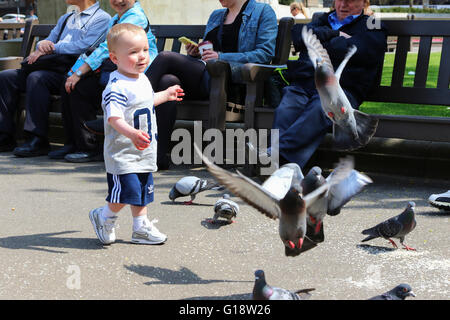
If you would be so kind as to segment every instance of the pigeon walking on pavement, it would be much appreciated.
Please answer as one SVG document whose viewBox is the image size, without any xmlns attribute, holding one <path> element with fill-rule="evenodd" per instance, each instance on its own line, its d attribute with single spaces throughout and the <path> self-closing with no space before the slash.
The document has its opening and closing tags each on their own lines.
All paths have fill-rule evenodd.
<svg viewBox="0 0 450 320">
<path fill-rule="evenodd" d="M 238 204 L 230 199 L 230 195 L 228 194 L 224 194 L 222 198 L 216 201 L 215 205 L 214 206 L 214 211 L 215 213 L 212 219 L 209 220 L 210 223 L 214 223 L 218 221 L 220 217 L 221 218 L 225 218 L 228 223 L 232 223 L 235 221 L 232 219 L 236 217 L 238 212 L 239 212 L 239 208 Z"/>
<path fill-rule="evenodd" d="M 411 286 L 407 284 L 400 284 L 391 290 L 384 293 L 380 295 L 375 296 L 367 300 L 404 300 L 408 297 L 416 297 L 415 293 L 412 290 Z"/>
<path fill-rule="evenodd" d="M 362 242 L 368 241 L 380 237 L 382 237 L 390 241 L 392 245 L 396 248 L 398 248 L 395 242 L 390 238 L 396 238 L 400 239 L 400 242 L 406 250 L 417 250 L 404 244 L 404 240 L 406 235 L 410 233 L 416 227 L 415 212 L 414 213 L 415 206 L 415 202 L 409 201 L 406 208 L 400 215 L 391 218 L 371 228 L 362 231 L 362 234 L 369 236 L 362 240 Z"/>
<path fill-rule="evenodd" d="M 233 174 L 213 164 L 210 160 L 203 156 L 198 147 L 194 144 L 195 151 L 201 156 L 209 171 L 215 178 L 231 192 L 239 197 L 268 217 L 275 220 L 279 218 L 279 235 L 285 247 L 285 256 L 296 256 L 301 253 L 304 240 L 307 232 L 306 213 L 306 208 L 333 185 L 338 183 L 348 175 L 353 168 L 354 163 L 352 158 L 348 158 L 342 159 L 335 170 L 336 172 L 332 179 L 317 189 L 305 196 L 302 195 L 302 189 L 300 183 L 303 176 L 299 167 L 295 164 L 288 164 L 275 171 L 272 175 L 262 186 L 240 173 Z"/>
<path fill-rule="evenodd" d="M 320 41 L 312 31 L 305 26 L 302 30 L 302 37 L 310 58 L 315 69 L 315 84 L 320 97 L 322 107 L 324 112 L 333 123 L 333 136 L 334 144 L 337 149 L 347 151 L 356 149 L 365 146 L 374 134 L 378 125 L 378 119 L 353 108 L 339 83 L 340 77 L 344 68 L 349 60 L 357 50 L 356 46 L 352 46 L 335 72 L 332 64 L 327 52 L 323 47 Z"/>
<path fill-rule="evenodd" d="M 169 194 L 169 199 L 173 201 L 180 197 L 190 196 L 191 200 L 183 203 L 188 204 L 192 204 L 197 194 L 204 191 L 220 187 L 217 183 L 209 181 L 206 179 L 201 179 L 197 177 L 193 176 L 187 176 L 182 178 L 174 185 Z"/>
<path fill-rule="evenodd" d="M 271 286 L 266 283 L 265 275 L 263 270 L 256 270 L 255 273 L 255 281 L 253 290 L 252 295 L 252 300 L 305 300 L 310 298 L 311 296 L 310 292 L 316 289 L 314 288 L 304 289 L 293 292 L 286 289 Z"/>
</svg>

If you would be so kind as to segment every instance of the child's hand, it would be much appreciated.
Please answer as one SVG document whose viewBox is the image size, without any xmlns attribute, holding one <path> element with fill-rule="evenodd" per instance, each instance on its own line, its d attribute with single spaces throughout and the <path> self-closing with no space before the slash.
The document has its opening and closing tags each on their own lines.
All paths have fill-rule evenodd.
<svg viewBox="0 0 450 320">
<path fill-rule="evenodd" d="M 167 97 L 167 101 L 182 101 L 183 99 L 184 94 L 185 96 L 184 91 L 179 85 L 175 85 L 166 89 Z"/>
<path fill-rule="evenodd" d="M 147 148 L 150 144 L 150 138 L 149 134 L 141 130 L 136 130 L 135 134 L 131 137 L 131 139 L 133 143 L 138 150 L 143 150 Z"/>
</svg>

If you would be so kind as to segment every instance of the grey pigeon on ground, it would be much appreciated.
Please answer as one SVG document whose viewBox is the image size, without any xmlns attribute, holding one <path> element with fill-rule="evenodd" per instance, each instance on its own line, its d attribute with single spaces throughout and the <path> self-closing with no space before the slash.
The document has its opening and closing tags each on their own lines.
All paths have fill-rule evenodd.
<svg viewBox="0 0 450 320">
<path fill-rule="evenodd" d="M 393 246 L 397 248 L 396 243 L 390 238 L 396 238 L 400 239 L 400 242 L 406 250 L 416 250 L 413 248 L 408 246 L 403 243 L 406 235 L 410 233 L 416 226 L 415 213 L 414 211 L 415 207 L 415 202 L 409 201 L 406 208 L 400 215 L 391 218 L 371 228 L 362 231 L 362 234 L 369 236 L 362 240 L 362 242 L 368 241 L 380 237 L 382 237 L 390 241 Z"/>
<path fill-rule="evenodd" d="M 215 188 L 218 188 L 219 186 L 217 183 L 206 180 L 208 179 L 203 179 L 193 176 L 187 176 L 182 178 L 174 185 L 169 194 L 169 199 L 173 201 L 180 197 L 190 196 L 191 200 L 184 203 L 187 204 L 192 204 L 193 201 L 198 193 Z"/>
<path fill-rule="evenodd" d="M 353 108 L 346 95 L 339 83 L 340 77 L 344 68 L 349 60 L 357 50 L 356 46 L 352 45 L 335 73 L 332 64 L 327 52 L 323 47 L 320 41 L 312 31 L 305 26 L 302 30 L 302 37 L 312 63 L 315 69 L 315 84 L 320 97 L 322 108 L 324 112 L 333 123 L 333 135 L 334 145 L 336 149 L 347 151 L 356 149 L 366 145 L 374 134 L 378 125 L 378 119 Z"/>
<path fill-rule="evenodd" d="M 384 293 L 380 295 L 375 296 L 367 300 L 404 300 L 408 297 L 413 296 L 411 297 L 416 297 L 415 293 L 412 290 L 411 286 L 407 284 L 400 284 L 391 290 Z"/>
<path fill-rule="evenodd" d="M 213 217 L 209 222 L 214 223 L 220 219 L 218 218 L 225 218 L 228 223 L 232 223 L 235 221 L 232 219 L 236 217 L 238 212 L 239 212 L 239 208 L 238 204 L 230 199 L 230 195 L 228 194 L 224 194 L 222 198 L 216 201 L 215 205 L 214 206 L 214 211 L 215 213 Z"/>
<path fill-rule="evenodd" d="M 255 273 L 255 281 L 253 290 L 252 295 L 252 300 L 305 300 L 311 297 L 310 291 L 316 290 L 314 288 L 298 290 L 299 291 L 292 292 L 286 289 L 271 286 L 266 283 L 265 275 L 263 270 L 256 270 Z"/>
<path fill-rule="evenodd" d="M 334 176 L 322 186 L 305 196 L 302 195 L 302 190 L 299 177 L 303 176 L 299 167 L 295 164 L 290 164 L 283 166 L 274 172 L 270 178 L 261 186 L 238 171 L 235 175 L 215 165 L 205 157 L 194 143 L 194 149 L 201 156 L 209 171 L 215 178 L 231 192 L 236 195 L 268 217 L 275 220 L 279 218 L 279 235 L 285 247 L 285 252 L 286 256 L 296 256 L 301 253 L 304 240 L 307 232 L 306 213 L 306 208 L 325 192 L 334 184 L 338 183 L 348 175 L 353 168 L 354 163 L 352 158 L 342 159 L 338 165 Z"/>
</svg>

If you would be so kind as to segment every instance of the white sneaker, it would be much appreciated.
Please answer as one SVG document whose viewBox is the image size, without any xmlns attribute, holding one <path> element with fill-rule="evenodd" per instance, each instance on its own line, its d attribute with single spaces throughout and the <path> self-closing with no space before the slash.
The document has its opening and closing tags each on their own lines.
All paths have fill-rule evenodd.
<svg viewBox="0 0 450 320">
<path fill-rule="evenodd" d="M 144 219 L 144 225 L 138 230 L 133 232 L 132 235 L 131 242 L 135 243 L 144 244 L 158 244 L 163 243 L 167 240 L 167 236 L 159 231 L 153 224 L 159 222 L 156 220 L 149 221 Z"/>
<path fill-rule="evenodd" d="M 115 229 L 115 222 L 118 217 L 115 217 L 104 219 L 101 214 L 103 208 L 101 207 L 90 211 L 89 216 L 93 226 L 98 239 L 104 244 L 110 244 L 116 241 Z"/>
<path fill-rule="evenodd" d="M 439 194 L 433 194 L 429 197 L 428 202 L 433 206 L 443 210 L 450 211 L 450 190 L 447 191 L 447 192 Z"/>
</svg>

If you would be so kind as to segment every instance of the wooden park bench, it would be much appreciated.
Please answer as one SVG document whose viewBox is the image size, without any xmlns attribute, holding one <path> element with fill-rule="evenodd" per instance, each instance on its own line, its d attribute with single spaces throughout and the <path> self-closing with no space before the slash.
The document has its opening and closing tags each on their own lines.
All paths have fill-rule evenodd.
<svg viewBox="0 0 450 320">
<path fill-rule="evenodd" d="M 195 120 L 202 121 L 204 128 L 216 128 L 224 130 L 226 121 L 243 121 L 243 106 L 236 105 L 233 101 L 229 101 L 227 95 L 230 85 L 230 69 L 229 64 L 223 61 L 211 61 L 207 63 L 207 68 L 211 78 L 211 87 L 209 100 L 185 100 L 177 104 L 177 120 Z M 206 25 L 151 25 L 152 31 L 156 38 L 158 51 L 169 50 L 175 52 L 181 52 L 182 45 L 177 39 L 183 35 L 195 41 L 199 41 L 203 36 Z M 290 33 L 293 23 L 293 18 L 284 18 L 279 21 L 279 26 L 276 49 L 276 54 L 273 60 L 273 64 L 279 64 L 286 63 L 289 56 L 290 37 Z M 54 25 L 46 24 L 37 24 L 32 26 L 29 35 L 24 39 L 22 57 L 28 56 L 34 47 L 37 40 L 47 37 Z M 50 117 L 50 125 L 60 122 L 60 96 L 52 96 L 53 100 Z M 24 108 L 24 99 L 22 98 L 20 104 L 22 111 Z M 242 97 L 242 101 L 245 101 L 245 97 Z M 23 111 L 20 117 L 23 118 Z M 99 113 L 101 109 L 99 105 Z"/>
</svg>

